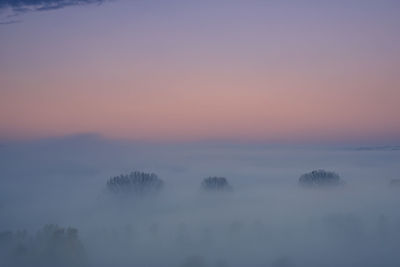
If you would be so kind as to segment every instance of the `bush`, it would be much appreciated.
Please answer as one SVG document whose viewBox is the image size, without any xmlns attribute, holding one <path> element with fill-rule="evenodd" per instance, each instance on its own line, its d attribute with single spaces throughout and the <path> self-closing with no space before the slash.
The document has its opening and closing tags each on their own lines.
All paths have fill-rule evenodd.
<svg viewBox="0 0 400 267">
<path fill-rule="evenodd" d="M 112 192 L 118 193 L 122 192 L 127 193 L 141 194 L 146 193 L 158 191 L 163 187 L 163 180 L 159 179 L 157 175 L 153 173 L 149 173 L 139 172 L 136 171 L 126 175 L 122 175 L 110 178 L 107 182 L 107 188 Z"/>
<path fill-rule="evenodd" d="M 299 178 L 299 182 L 301 185 L 308 186 L 329 186 L 338 185 L 342 184 L 342 182 L 339 175 L 334 172 L 326 171 L 321 169 L 319 170 L 315 170 L 311 172 L 304 174 Z"/>
</svg>

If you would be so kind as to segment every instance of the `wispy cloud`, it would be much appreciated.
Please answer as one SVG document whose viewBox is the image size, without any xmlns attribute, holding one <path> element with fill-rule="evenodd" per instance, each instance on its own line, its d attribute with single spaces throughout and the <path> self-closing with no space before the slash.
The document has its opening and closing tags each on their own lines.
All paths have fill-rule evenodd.
<svg viewBox="0 0 400 267">
<path fill-rule="evenodd" d="M 11 20 L 9 21 L 0 21 L 0 26 L 5 25 L 13 24 L 21 22 L 20 20 Z"/>
<path fill-rule="evenodd" d="M 94 4 L 100 4 L 106 0 L 0 0 L 0 9 L 11 8 L 15 12 L 37 11 L 46 10 L 58 9 L 63 8 L 69 6 L 77 5 Z"/>
<path fill-rule="evenodd" d="M 10 20 L 9 17 L 14 17 L 26 12 L 33 11 L 43 11 L 59 9 L 70 6 L 84 5 L 93 4 L 100 4 L 108 0 L 0 0 L 0 25 L 7 25 L 17 23 L 21 20 Z M 6 14 L 2 19 L 1 13 Z"/>
</svg>

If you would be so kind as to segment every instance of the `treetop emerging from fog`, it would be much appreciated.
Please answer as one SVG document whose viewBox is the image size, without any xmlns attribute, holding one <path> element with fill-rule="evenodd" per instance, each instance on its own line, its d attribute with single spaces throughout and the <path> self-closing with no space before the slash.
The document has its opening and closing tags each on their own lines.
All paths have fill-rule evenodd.
<svg viewBox="0 0 400 267">
<path fill-rule="evenodd" d="M 202 182 L 202 188 L 209 191 L 228 191 L 232 189 L 232 188 L 225 177 L 207 177 L 209 178 L 205 178 Z"/>
<path fill-rule="evenodd" d="M 299 183 L 302 185 L 309 186 L 327 186 L 343 184 L 342 183 L 340 176 L 334 172 L 328 171 L 322 170 L 324 169 L 319 169 L 302 175 L 299 179 Z"/>
<path fill-rule="evenodd" d="M 163 180 L 159 179 L 157 175 L 153 173 L 148 173 L 136 171 L 126 175 L 121 174 L 121 175 L 110 178 L 107 182 L 107 188 L 111 191 L 117 193 L 123 192 L 128 193 L 132 193 L 139 194 L 158 191 L 163 187 Z"/>
</svg>

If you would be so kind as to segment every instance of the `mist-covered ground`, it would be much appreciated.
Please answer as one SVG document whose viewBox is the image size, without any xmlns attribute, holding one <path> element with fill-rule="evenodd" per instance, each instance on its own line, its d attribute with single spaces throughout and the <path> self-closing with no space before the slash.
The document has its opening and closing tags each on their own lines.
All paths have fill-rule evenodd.
<svg viewBox="0 0 400 267">
<path fill-rule="evenodd" d="M 217 267 L 256 266 L 286 267 L 293 266 L 400 266 L 400 187 L 390 181 L 400 178 L 400 147 L 306 146 L 281 146 L 273 145 L 204 143 L 188 144 L 149 144 L 121 141 L 113 141 L 89 135 L 21 142 L 5 142 L 0 145 L 0 266 L 140 266 L 213 266 Z M 109 191 L 106 186 L 108 178 L 138 170 L 156 174 L 165 183 L 159 193 L 136 196 L 116 194 Z M 318 188 L 303 188 L 298 182 L 300 175 L 318 169 L 337 172 L 345 183 L 341 186 Z M 201 187 L 203 179 L 210 176 L 226 177 L 232 189 L 225 192 L 204 192 Z"/>
</svg>

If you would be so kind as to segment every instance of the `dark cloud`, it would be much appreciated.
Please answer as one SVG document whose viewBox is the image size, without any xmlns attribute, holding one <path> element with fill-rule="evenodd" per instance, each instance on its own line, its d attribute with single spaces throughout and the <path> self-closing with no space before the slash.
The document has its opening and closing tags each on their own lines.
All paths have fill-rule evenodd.
<svg viewBox="0 0 400 267">
<path fill-rule="evenodd" d="M 94 4 L 100 4 L 106 0 L 0 0 L 0 9 L 11 8 L 15 12 L 19 13 L 29 11 L 38 11 L 58 9 L 63 8 L 69 6 L 79 5 Z"/>
</svg>

